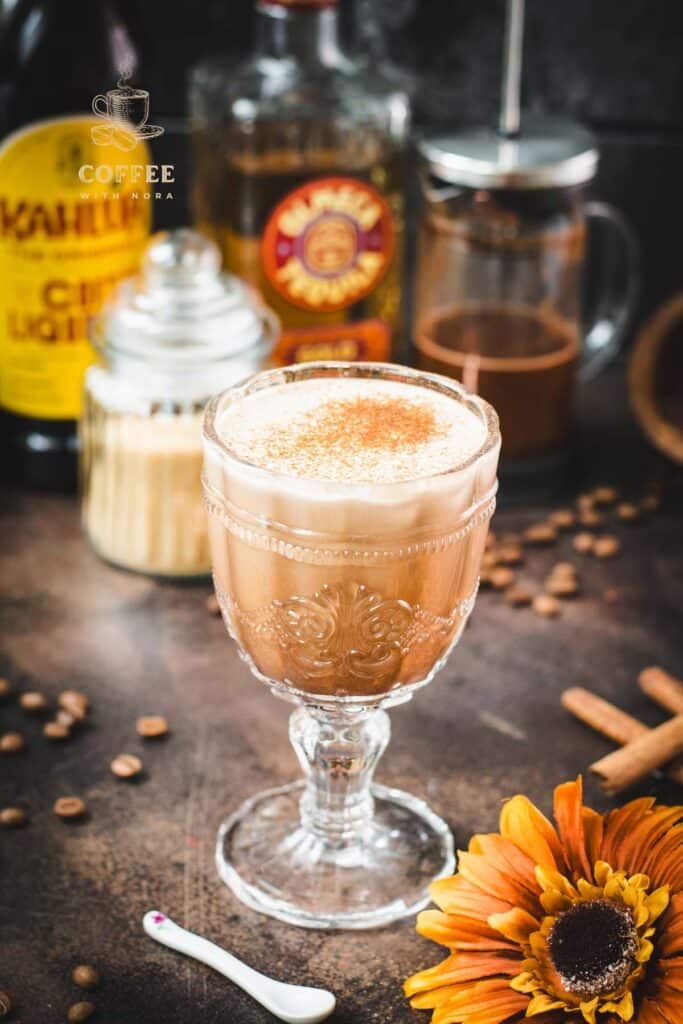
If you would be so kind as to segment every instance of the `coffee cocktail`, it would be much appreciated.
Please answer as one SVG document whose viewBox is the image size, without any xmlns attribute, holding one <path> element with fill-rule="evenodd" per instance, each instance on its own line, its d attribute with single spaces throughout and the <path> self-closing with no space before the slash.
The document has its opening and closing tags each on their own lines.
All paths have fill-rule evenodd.
<svg viewBox="0 0 683 1024">
<path fill-rule="evenodd" d="M 428 881 L 451 866 L 451 841 L 444 823 L 416 798 L 370 785 L 373 769 L 388 739 L 388 717 L 378 708 L 407 700 L 414 689 L 430 680 L 458 639 L 475 600 L 480 562 L 494 500 L 500 439 L 494 410 L 453 381 L 387 364 L 310 364 L 262 374 L 214 399 L 206 414 L 204 483 L 216 590 L 227 625 L 255 674 L 284 696 L 304 706 L 293 714 L 289 733 L 308 776 L 305 787 L 295 786 L 254 799 L 223 826 L 217 855 L 222 876 L 248 904 L 296 924 L 365 928 L 409 913 L 426 899 Z"/>
</svg>

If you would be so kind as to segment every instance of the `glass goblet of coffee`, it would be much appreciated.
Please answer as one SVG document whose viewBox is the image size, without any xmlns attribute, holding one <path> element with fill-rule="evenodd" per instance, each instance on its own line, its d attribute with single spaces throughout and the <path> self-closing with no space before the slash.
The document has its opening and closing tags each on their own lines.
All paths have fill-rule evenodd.
<svg viewBox="0 0 683 1024">
<path fill-rule="evenodd" d="M 475 600 L 480 563 L 495 498 L 500 435 L 494 409 L 452 380 L 388 364 L 311 363 L 260 374 L 216 397 L 207 408 L 204 429 L 204 478 L 215 586 L 226 625 L 255 676 L 297 707 L 290 718 L 290 737 L 304 772 L 303 781 L 255 795 L 221 825 L 216 862 L 223 880 L 251 907 L 294 924 L 313 927 L 366 928 L 412 914 L 427 902 L 429 882 L 454 870 L 452 837 L 446 824 L 421 799 L 371 782 L 375 767 L 389 740 L 388 707 L 402 703 L 432 679 L 459 638 Z"/>
</svg>

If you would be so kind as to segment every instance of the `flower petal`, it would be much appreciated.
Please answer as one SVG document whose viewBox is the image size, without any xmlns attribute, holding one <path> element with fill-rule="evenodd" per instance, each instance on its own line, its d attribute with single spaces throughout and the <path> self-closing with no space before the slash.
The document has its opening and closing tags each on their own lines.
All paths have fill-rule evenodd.
<svg viewBox="0 0 683 1024">
<path fill-rule="evenodd" d="M 531 858 L 534 863 L 553 870 L 562 870 L 566 867 L 561 844 L 555 828 L 536 806 L 524 796 L 518 795 L 504 803 L 500 817 L 500 831 L 503 836 L 513 842 Z"/>
<path fill-rule="evenodd" d="M 434 881 L 430 886 L 430 894 L 434 902 L 445 912 L 486 921 L 491 914 L 503 912 L 510 908 L 510 901 L 500 899 L 487 893 L 459 874 L 451 877 Z"/>
<path fill-rule="evenodd" d="M 536 910 L 538 902 L 521 881 L 509 875 L 498 867 L 488 863 L 487 859 L 478 854 L 461 852 L 459 856 L 459 870 L 462 875 L 475 885 L 498 898 L 506 901 L 512 906 L 520 906 L 532 913 Z"/>
<path fill-rule="evenodd" d="M 582 779 L 580 775 L 575 782 L 569 782 L 556 787 L 554 797 L 554 813 L 568 866 L 575 880 L 580 877 L 592 882 L 592 864 L 588 858 L 583 819 Z"/>
<path fill-rule="evenodd" d="M 427 910 L 418 914 L 416 929 L 418 933 L 453 950 L 508 951 L 519 956 L 518 947 L 504 939 L 501 934 L 484 922 L 443 913 L 437 910 Z"/>
<path fill-rule="evenodd" d="M 457 953 L 452 954 L 439 964 L 415 974 L 404 983 L 405 994 L 410 997 L 423 992 L 443 986 L 457 985 L 499 975 L 512 977 L 519 972 L 520 960 L 489 954 L 479 954 Z"/>
<path fill-rule="evenodd" d="M 506 913 L 491 915 L 488 920 L 489 925 L 511 941 L 523 945 L 527 943 L 530 935 L 539 929 L 540 923 L 538 919 L 520 908 L 514 908 Z"/>
</svg>

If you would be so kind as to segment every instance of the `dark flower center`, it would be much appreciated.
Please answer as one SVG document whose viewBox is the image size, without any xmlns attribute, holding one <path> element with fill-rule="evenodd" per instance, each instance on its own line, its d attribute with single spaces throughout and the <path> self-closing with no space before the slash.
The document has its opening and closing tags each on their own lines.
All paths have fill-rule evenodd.
<svg viewBox="0 0 683 1024">
<path fill-rule="evenodd" d="M 548 939 L 548 948 L 552 962 L 567 992 L 587 1001 L 598 996 L 606 996 L 618 990 L 626 981 L 637 963 L 638 937 L 632 916 L 628 910 L 605 900 L 579 902 L 560 915 L 551 930 Z"/>
</svg>

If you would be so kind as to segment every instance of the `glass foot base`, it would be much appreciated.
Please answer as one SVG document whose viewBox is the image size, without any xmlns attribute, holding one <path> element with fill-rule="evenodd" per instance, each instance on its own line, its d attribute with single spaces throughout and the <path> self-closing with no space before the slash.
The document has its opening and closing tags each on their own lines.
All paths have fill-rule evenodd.
<svg viewBox="0 0 683 1024">
<path fill-rule="evenodd" d="M 452 873 L 455 865 L 453 840 L 448 826 L 422 800 L 396 789 L 373 784 L 374 816 L 356 839 L 331 843 L 301 825 L 300 800 L 305 784 L 299 782 L 262 793 L 246 801 L 219 829 L 216 856 L 218 870 L 222 879 L 245 904 L 258 911 L 294 925 L 313 928 L 360 929 L 380 926 L 415 913 L 429 903 L 428 885 L 434 878 Z"/>
</svg>

